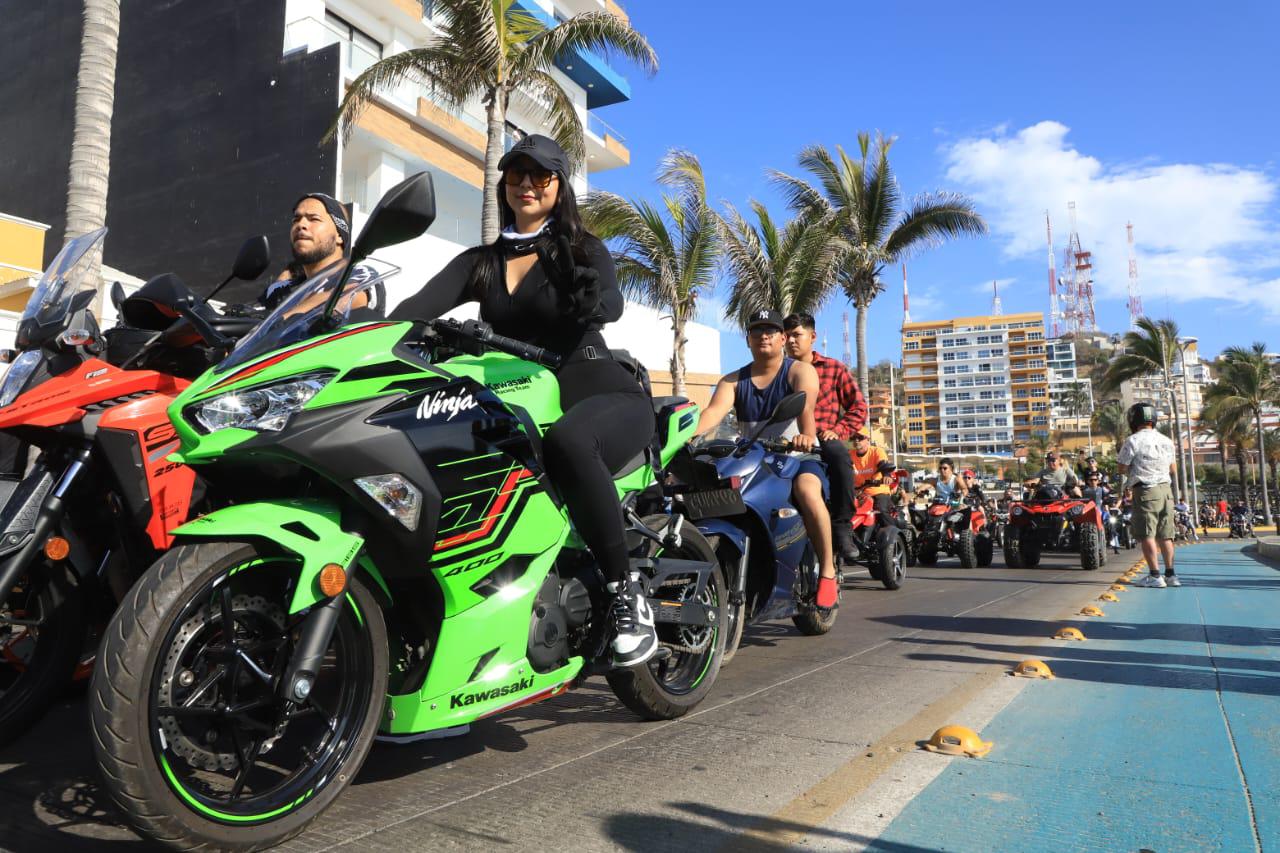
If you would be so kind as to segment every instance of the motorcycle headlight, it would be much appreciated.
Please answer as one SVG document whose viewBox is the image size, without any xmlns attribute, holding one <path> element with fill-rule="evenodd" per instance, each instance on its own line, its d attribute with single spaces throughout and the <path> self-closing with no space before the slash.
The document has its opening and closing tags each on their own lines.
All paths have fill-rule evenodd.
<svg viewBox="0 0 1280 853">
<path fill-rule="evenodd" d="M 336 374 L 328 372 L 292 378 L 283 382 L 223 394 L 190 407 L 187 412 L 190 417 L 209 434 L 229 427 L 259 431 L 280 431 L 286 426 L 291 416 L 302 409 Z"/>
<path fill-rule="evenodd" d="M 1025 509 L 1021 506 L 1016 506 L 1011 511 L 1012 515 L 1016 516 L 1020 516 L 1025 513 Z"/>
<path fill-rule="evenodd" d="M 963 513 L 959 512 L 954 512 L 947 516 L 947 521 L 950 523 L 955 523 L 960 522 L 963 518 Z"/>
<path fill-rule="evenodd" d="M 0 407 L 8 406 L 16 399 L 40 363 L 43 357 L 41 349 L 22 351 L 10 365 L 0 385 Z"/>
</svg>

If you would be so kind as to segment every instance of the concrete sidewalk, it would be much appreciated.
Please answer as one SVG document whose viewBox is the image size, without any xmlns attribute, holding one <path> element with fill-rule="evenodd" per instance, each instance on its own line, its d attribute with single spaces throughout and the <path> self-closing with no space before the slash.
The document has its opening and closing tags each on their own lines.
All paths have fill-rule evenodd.
<svg viewBox="0 0 1280 853">
<path fill-rule="evenodd" d="M 1033 646 L 1024 629 L 972 646 L 976 659 L 1027 647 L 1028 655 L 1046 660 L 1058 679 L 1028 683 L 980 734 L 996 746 L 984 759 L 941 759 L 951 763 L 907 805 L 867 849 L 883 851 L 1135 851 L 1280 850 L 1280 576 L 1280 570 L 1242 542 L 1216 542 L 1177 549 L 1181 589 L 1125 588 L 1118 602 L 1080 601 L 1100 605 L 1106 616 L 1066 621 L 1082 630 L 1087 641 Z"/>
</svg>

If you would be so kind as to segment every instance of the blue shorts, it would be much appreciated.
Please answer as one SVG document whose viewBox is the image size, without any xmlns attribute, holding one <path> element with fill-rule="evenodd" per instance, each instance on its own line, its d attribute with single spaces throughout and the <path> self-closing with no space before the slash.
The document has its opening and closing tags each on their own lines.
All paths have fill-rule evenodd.
<svg viewBox="0 0 1280 853">
<path fill-rule="evenodd" d="M 819 454 L 798 454 L 776 455 L 772 456 L 772 463 L 778 476 L 794 481 L 800 474 L 808 473 L 816 476 L 820 481 L 822 488 L 824 500 L 829 499 L 829 486 L 826 469 Z"/>
</svg>

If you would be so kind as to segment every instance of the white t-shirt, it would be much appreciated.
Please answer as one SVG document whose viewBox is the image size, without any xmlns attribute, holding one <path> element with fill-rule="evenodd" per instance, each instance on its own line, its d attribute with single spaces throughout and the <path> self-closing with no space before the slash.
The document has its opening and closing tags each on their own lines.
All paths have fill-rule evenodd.
<svg viewBox="0 0 1280 853">
<path fill-rule="evenodd" d="M 1126 441 L 1117 456 L 1118 463 L 1129 466 L 1125 482 L 1126 487 L 1139 483 L 1147 486 L 1171 483 L 1170 468 L 1175 458 L 1175 449 L 1172 440 L 1162 434 L 1155 429 L 1147 428 L 1133 433 Z"/>
</svg>

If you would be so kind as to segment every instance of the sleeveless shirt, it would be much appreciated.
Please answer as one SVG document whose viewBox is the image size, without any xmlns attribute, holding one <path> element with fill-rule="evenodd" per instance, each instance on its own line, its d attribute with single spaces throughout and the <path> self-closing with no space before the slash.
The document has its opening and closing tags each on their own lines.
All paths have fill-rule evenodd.
<svg viewBox="0 0 1280 853">
<path fill-rule="evenodd" d="M 754 435 L 757 428 L 766 421 L 780 402 L 792 392 L 788 379 L 794 360 L 784 356 L 783 363 L 773 380 L 763 389 L 757 388 L 751 380 L 751 365 L 744 366 L 738 372 L 735 394 L 734 409 L 738 420 L 740 433 L 744 436 Z M 797 419 L 770 426 L 760 437 L 767 439 L 790 438 L 799 434 Z"/>
</svg>

